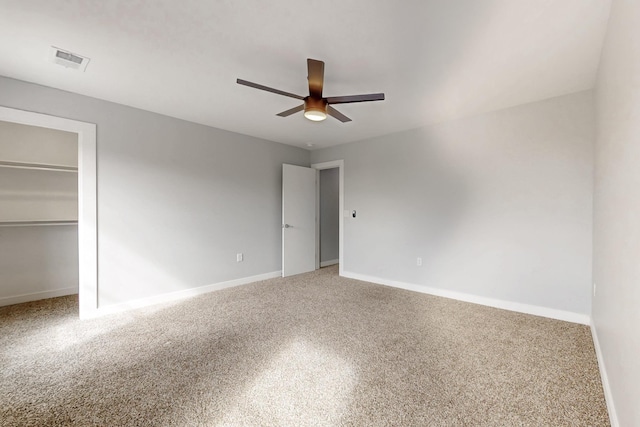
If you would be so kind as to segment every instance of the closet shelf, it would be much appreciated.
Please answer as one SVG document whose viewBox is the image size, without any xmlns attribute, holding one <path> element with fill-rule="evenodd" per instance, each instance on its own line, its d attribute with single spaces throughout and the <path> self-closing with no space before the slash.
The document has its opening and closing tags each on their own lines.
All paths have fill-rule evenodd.
<svg viewBox="0 0 640 427">
<path fill-rule="evenodd" d="M 65 225 L 74 225 L 78 224 L 78 220 L 33 220 L 29 221 L 16 220 L 12 221 L 0 221 L 0 227 L 5 227 L 28 226 L 42 226 Z"/>
<path fill-rule="evenodd" d="M 68 166 L 48 164 L 30 163 L 20 162 L 6 161 L 0 160 L 0 167 L 15 168 L 25 169 L 42 170 L 56 171 L 65 172 L 77 172 L 78 168 L 74 166 Z"/>
</svg>

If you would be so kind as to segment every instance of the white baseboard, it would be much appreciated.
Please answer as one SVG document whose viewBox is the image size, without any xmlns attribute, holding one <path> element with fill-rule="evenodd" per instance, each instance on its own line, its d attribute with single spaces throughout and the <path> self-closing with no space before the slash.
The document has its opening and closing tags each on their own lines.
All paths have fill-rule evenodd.
<svg viewBox="0 0 640 427">
<path fill-rule="evenodd" d="M 565 321 L 586 325 L 590 325 L 590 316 L 588 315 L 544 307 L 502 300 L 485 297 L 459 292 L 435 288 L 380 278 L 344 271 L 341 276 L 349 278 L 403 289 L 431 295 L 443 297 L 502 309 Z"/>
<path fill-rule="evenodd" d="M 228 281 L 177 291 L 155 296 L 102 307 L 81 316 L 84 319 L 89 318 L 93 318 L 109 314 L 119 313 L 134 309 L 146 307 L 162 303 L 173 302 L 177 300 L 183 299 L 223 289 L 246 284 L 283 276 L 281 271 L 277 271 Z"/>
<path fill-rule="evenodd" d="M 78 294 L 78 287 L 67 287 L 69 288 L 56 289 L 58 290 L 45 291 L 0 298 L 0 306 L 5 306 L 39 300 L 64 296 Z"/>
<path fill-rule="evenodd" d="M 324 261 L 320 262 L 320 268 L 325 267 L 337 264 L 339 263 L 339 259 L 336 259 L 332 260 Z"/>
<path fill-rule="evenodd" d="M 607 373 L 595 325 L 592 321 L 590 326 L 599 368 L 601 380 L 603 387 L 607 409 L 608 410 L 611 427 L 619 427 L 619 423 L 616 412 L 612 394 L 610 387 Z"/>
</svg>

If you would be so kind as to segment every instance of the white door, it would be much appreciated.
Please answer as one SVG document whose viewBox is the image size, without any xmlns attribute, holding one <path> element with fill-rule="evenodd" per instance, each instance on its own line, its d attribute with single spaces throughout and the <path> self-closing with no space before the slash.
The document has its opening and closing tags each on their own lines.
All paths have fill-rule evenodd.
<svg viewBox="0 0 640 427">
<path fill-rule="evenodd" d="M 282 250 L 282 275 L 285 277 L 315 270 L 316 252 L 315 232 L 316 210 L 316 170 L 309 168 L 291 165 L 283 164 L 283 191 Z"/>
</svg>

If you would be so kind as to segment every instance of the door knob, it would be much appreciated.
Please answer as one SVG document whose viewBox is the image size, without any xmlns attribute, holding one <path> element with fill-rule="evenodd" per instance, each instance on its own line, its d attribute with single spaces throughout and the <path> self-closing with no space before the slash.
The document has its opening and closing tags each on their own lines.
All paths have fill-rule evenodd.
<svg viewBox="0 0 640 427">
<path fill-rule="evenodd" d="M 292 226 L 288 224 L 283 224 L 283 228 L 292 228 Z"/>
</svg>

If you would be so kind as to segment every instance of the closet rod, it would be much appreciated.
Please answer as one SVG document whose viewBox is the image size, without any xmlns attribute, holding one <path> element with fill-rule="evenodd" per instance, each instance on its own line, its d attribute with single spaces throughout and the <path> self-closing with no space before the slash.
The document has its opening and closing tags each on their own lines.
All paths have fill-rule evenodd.
<svg viewBox="0 0 640 427">
<path fill-rule="evenodd" d="M 36 220 L 32 221 L 0 221 L 0 227 L 8 227 L 31 226 L 38 226 L 61 225 L 74 225 L 78 224 L 78 220 Z"/>
<path fill-rule="evenodd" d="M 77 172 L 78 168 L 73 166 L 53 165 L 48 164 L 28 163 L 20 162 L 4 161 L 0 160 L 0 167 L 27 169 L 46 170 L 66 172 Z"/>
</svg>

